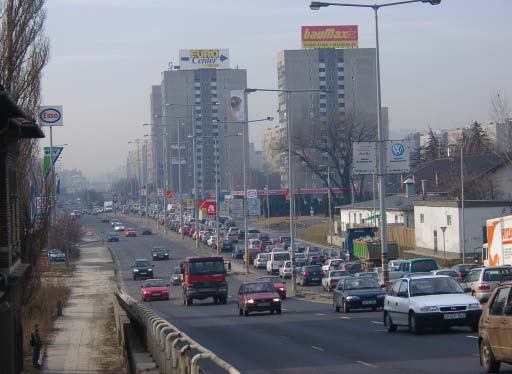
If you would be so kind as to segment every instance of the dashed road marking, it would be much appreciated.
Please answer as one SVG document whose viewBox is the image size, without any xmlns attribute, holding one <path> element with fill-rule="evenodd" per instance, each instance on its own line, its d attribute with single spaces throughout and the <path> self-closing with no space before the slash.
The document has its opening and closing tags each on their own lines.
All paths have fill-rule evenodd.
<svg viewBox="0 0 512 374">
<path fill-rule="evenodd" d="M 315 315 L 320 316 L 324 316 L 327 314 L 319 313 L 315 313 Z"/>
<path fill-rule="evenodd" d="M 374 330 L 374 332 L 387 332 L 387 330 L 385 329 L 377 329 L 379 330 Z"/>
<path fill-rule="evenodd" d="M 290 338 L 286 336 L 280 335 L 279 337 L 283 339 L 285 339 L 289 340 Z"/>
<path fill-rule="evenodd" d="M 362 361 L 357 361 L 355 362 L 365 366 L 375 368 L 377 368 L 377 366 L 370 363 L 369 363 Z"/>
<path fill-rule="evenodd" d="M 312 348 L 319 351 L 324 352 L 325 350 L 323 348 L 315 346 L 311 346 L 311 348 Z"/>
<path fill-rule="evenodd" d="M 385 323 L 378 321 L 371 321 L 369 322 L 375 324 L 379 324 L 383 325 Z"/>
<path fill-rule="evenodd" d="M 350 320 L 351 318 L 352 317 L 347 317 L 343 316 L 344 317 L 340 317 L 338 318 L 343 319 Z"/>
<path fill-rule="evenodd" d="M 466 336 L 467 338 L 478 339 L 478 336 L 473 336 L 470 335 Z"/>
</svg>

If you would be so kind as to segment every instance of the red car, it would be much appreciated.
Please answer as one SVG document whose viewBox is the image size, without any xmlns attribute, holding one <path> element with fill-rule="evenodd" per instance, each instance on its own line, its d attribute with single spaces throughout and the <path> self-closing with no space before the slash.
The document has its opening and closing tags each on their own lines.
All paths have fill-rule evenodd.
<svg viewBox="0 0 512 374">
<path fill-rule="evenodd" d="M 129 228 L 125 229 L 125 237 L 135 237 L 137 236 L 136 231 L 136 230 L 132 228 Z"/>
<path fill-rule="evenodd" d="M 281 299 L 285 299 L 286 297 L 286 291 L 285 282 L 280 278 L 276 276 L 262 276 L 257 278 L 258 281 L 263 281 L 272 283 L 276 291 L 279 295 Z"/>
<path fill-rule="evenodd" d="M 254 282 L 242 283 L 239 289 L 238 296 L 238 303 L 239 315 L 243 315 L 248 316 L 250 312 L 255 312 L 270 311 L 271 314 L 275 312 L 281 315 L 281 300 L 272 283 L 260 281 L 261 282 Z"/>
<path fill-rule="evenodd" d="M 100 220 L 102 221 L 100 222 L 109 222 L 109 218 L 105 216 L 102 216 Z"/>
<path fill-rule="evenodd" d="M 148 301 L 157 299 L 162 300 L 169 300 L 169 285 L 166 280 L 160 279 L 149 279 L 145 280 L 141 286 L 141 301 Z"/>
</svg>

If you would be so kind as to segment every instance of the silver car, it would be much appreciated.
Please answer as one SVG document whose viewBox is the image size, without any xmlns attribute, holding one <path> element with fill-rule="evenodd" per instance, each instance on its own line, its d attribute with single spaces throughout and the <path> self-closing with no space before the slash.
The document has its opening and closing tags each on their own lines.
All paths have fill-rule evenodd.
<svg viewBox="0 0 512 374">
<path fill-rule="evenodd" d="M 508 266 L 499 266 L 495 267 L 485 267 L 473 269 L 469 272 L 461 283 L 461 286 L 465 289 L 470 289 L 471 295 L 478 299 L 481 303 L 487 301 L 493 291 L 498 285 L 501 282 L 512 280 L 512 267 Z"/>
</svg>

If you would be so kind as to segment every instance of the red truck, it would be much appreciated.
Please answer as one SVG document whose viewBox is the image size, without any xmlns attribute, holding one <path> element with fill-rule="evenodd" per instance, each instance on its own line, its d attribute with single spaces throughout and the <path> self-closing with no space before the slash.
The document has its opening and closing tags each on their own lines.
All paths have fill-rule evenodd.
<svg viewBox="0 0 512 374">
<path fill-rule="evenodd" d="M 184 262 L 180 265 L 183 278 L 183 301 L 184 305 L 188 306 L 192 305 L 194 299 L 202 300 L 207 298 L 212 297 L 215 304 L 226 304 L 228 296 L 228 285 L 226 279 L 226 271 L 223 257 L 219 256 L 196 256 L 185 258 Z"/>
</svg>

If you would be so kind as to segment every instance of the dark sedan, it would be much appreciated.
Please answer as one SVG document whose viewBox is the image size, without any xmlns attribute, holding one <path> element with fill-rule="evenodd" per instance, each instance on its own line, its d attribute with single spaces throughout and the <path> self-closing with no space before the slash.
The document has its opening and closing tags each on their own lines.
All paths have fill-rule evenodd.
<svg viewBox="0 0 512 374">
<path fill-rule="evenodd" d="M 371 308 L 373 310 L 383 307 L 385 292 L 373 278 L 365 277 L 349 277 L 341 280 L 336 287 L 333 294 L 333 301 L 334 311 L 339 312 L 341 308 L 344 313 L 349 313 L 353 309 Z"/>
<path fill-rule="evenodd" d="M 232 258 L 235 259 L 243 259 L 244 257 L 244 248 L 241 246 L 237 246 L 233 249 L 232 254 Z"/>
<path fill-rule="evenodd" d="M 153 265 L 146 259 L 136 259 L 131 267 L 132 268 L 132 272 L 133 280 L 137 280 L 139 278 L 153 278 Z"/>
<path fill-rule="evenodd" d="M 107 235 L 107 242 L 119 242 L 119 236 L 115 233 L 112 232 Z"/>
<path fill-rule="evenodd" d="M 302 286 L 309 285 L 313 284 L 320 285 L 324 274 L 320 265 L 309 265 L 307 266 L 303 266 L 298 273 L 296 278 L 296 282 Z"/>
<path fill-rule="evenodd" d="M 169 260 L 170 256 L 169 255 L 169 251 L 167 248 L 163 247 L 153 247 L 151 251 L 152 259 L 155 260 Z"/>
<path fill-rule="evenodd" d="M 222 240 L 220 244 L 220 248 L 221 252 L 228 251 L 233 251 L 233 243 L 229 240 Z"/>
<path fill-rule="evenodd" d="M 147 227 L 143 227 L 142 230 L 142 235 L 152 235 L 152 231 L 151 228 Z"/>
<path fill-rule="evenodd" d="M 238 303 L 239 315 L 243 315 L 248 316 L 250 312 L 257 312 L 270 311 L 271 314 L 275 312 L 281 315 L 281 299 L 279 295 L 276 291 L 272 283 L 268 282 L 251 282 L 249 283 L 242 283 L 239 289 L 238 296 Z"/>
</svg>

